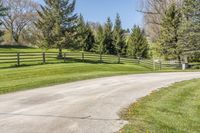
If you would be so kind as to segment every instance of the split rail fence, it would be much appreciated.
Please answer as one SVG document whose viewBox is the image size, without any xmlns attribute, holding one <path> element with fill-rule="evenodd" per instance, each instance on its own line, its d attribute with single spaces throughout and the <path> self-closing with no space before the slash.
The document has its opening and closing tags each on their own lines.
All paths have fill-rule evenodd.
<svg viewBox="0 0 200 133">
<path fill-rule="evenodd" d="M 58 53 L 56 52 L 17 52 L 19 53 L 13 52 L 0 52 L 0 68 L 4 68 L 15 67 L 34 65 L 42 64 L 46 64 L 65 63 L 79 62 L 92 63 L 99 63 L 118 64 L 122 63 L 124 64 L 128 63 L 139 64 L 143 66 L 157 70 L 165 68 L 179 68 L 178 64 L 174 64 L 174 65 L 164 62 L 153 62 L 153 60 L 143 59 L 135 59 L 131 57 L 122 57 L 111 55 L 107 55 L 91 53 L 73 52 L 71 52 L 63 53 L 62 58 L 58 58 Z"/>
</svg>

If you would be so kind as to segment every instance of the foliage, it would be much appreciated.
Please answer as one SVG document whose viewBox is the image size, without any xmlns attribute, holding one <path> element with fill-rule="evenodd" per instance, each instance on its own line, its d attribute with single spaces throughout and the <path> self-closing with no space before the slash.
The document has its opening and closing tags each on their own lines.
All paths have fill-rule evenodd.
<svg viewBox="0 0 200 133">
<path fill-rule="evenodd" d="M 4 18 L 5 14 L 6 16 L 7 8 L 4 7 L 2 1 L 3 0 L 0 0 L 0 18 L 1 20 L 3 16 Z M 4 32 L 2 31 L 0 31 L 0 38 L 3 36 Z M 0 26 L 2 26 L 2 21 L 0 21 Z"/>
<path fill-rule="evenodd" d="M 151 42 L 155 43 L 158 39 L 160 34 L 159 35 L 161 28 L 161 23 L 164 15 L 165 16 L 166 11 L 172 3 L 174 3 L 178 6 L 182 6 L 181 5 L 182 0 L 138 0 L 139 4 L 140 2 L 140 7 L 139 11 L 143 13 L 144 14 L 144 18 L 145 26 L 144 25 L 145 32 L 149 38 Z"/>
<path fill-rule="evenodd" d="M 31 0 L 3 0 L 3 5 L 8 8 L 7 13 L 1 20 L 4 28 L 8 31 L 11 36 L 11 39 L 13 43 L 19 43 L 19 41 L 21 34 L 25 28 L 29 25 L 33 24 L 37 17 L 36 16 L 36 10 L 38 6 L 39 5 Z"/>
<path fill-rule="evenodd" d="M 37 28 L 41 30 L 43 36 L 42 39 L 44 46 L 49 48 L 50 47 L 54 47 L 59 49 L 59 57 L 62 57 L 62 49 L 67 47 L 71 43 L 75 33 L 75 30 L 77 26 L 77 14 L 74 14 L 75 4 L 75 0 L 72 2 L 69 1 L 71 0 L 45 0 L 45 6 L 41 6 L 42 10 L 40 11 L 38 11 L 39 19 L 36 24 Z"/>
<path fill-rule="evenodd" d="M 87 22 L 86 27 L 87 31 L 85 43 L 86 43 L 85 47 L 85 51 L 92 51 L 93 48 L 95 44 L 95 37 L 93 32 L 89 24 Z"/>
<path fill-rule="evenodd" d="M 106 49 L 105 45 L 104 41 L 105 42 L 104 30 L 101 24 L 100 26 L 99 24 L 95 38 L 95 44 L 94 51 L 96 51 L 96 52 L 101 54 L 106 53 Z"/>
<path fill-rule="evenodd" d="M 106 24 L 105 22 L 104 33 L 105 39 L 104 44 L 105 42 L 106 52 L 108 54 L 116 54 L 116 49 L 113 43 L 114 43 L 113 38 L 113 25 L 110 18 L 108 18 Z"/>
<path fill-rule="evenodd" d="M 76 40 L 75 38 L 76 44 L 77 46 L 83 50 L 81 51 L 91 51 L 94 46 L 95 40 L 94 34 L 93 33 L 89 24 L 85 22 L 83 17 L 84 16 L 80 15 L 78 23 L 77 31 Z"/>
<path fill-rule="evenodd" d="M 183 17 L 182 24 L 180 30 L 179 44 L 184 46 L 184 50 L 186 51 L 190 51 L 197 52 L 195 51 L 200 50 L 200 0 L 184 0 L 182 10 Z"/>
<path fill-rule="evenodd" d="M 121 25 L 121 22 L 119 14 L 117 14 L 114 27 L 113 36 L 113 42 L 115 46 L 117 52 L 117 56 L 118 55 L 124 54 L 124 51 L 123 51 L 125 47 L 125 39 L 124 32 Z"/>
<path fill-rule="evenodd" d="M 134 29 L 133 27 L 132 32 L 128 40 L 128 49 L 127 51 L 129 56 L 133 56 L 135 58 L 147 58 L 148 56 L 148 52 L 149 46 L 143 30 L 140 30 L 142 29 L 138 26 L 134 26 Z"/>
<path fill-rule="evenodd" d="M 161 52 L 162 55 L 167 58 L 175 58 L 180 60 L 180 57 L 182 53 L 182 48 L 179 44 L 178 46 L 178 40 L 179 36 L 178 32 L 181 24 L 181 13 L 180 8 L 177 7 L 175 3 L 171 5 L 165 13 L 165 14 L 163 17 L 161 25 L 161 31 L 159 41 L 160 47 L 161 49 L 157 52 Z"/>
</svg>

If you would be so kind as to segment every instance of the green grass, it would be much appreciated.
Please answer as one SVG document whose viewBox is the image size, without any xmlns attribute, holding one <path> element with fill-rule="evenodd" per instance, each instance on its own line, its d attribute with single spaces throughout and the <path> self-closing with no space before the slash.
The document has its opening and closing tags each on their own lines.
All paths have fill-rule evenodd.
<svg viewBox="0 0 200 133">
<path fill-rule="evenodd" d="M 151 69 L 137 65 L 131 64 L 103 64 L 71 63 L 67 63 L 65 64 L 55 64 L 43 65 L 24 67 L 14 68 L 4 69 L 0 69 L 0 92 L 1 94 L 11 92 L 29 89 L 46 86 L 74 81 L 88 79 L 106 76 L 128 74 L 140 73 L 151 72 Z"/>
<path fill-rule="evenodd" d="M 8 56 L 4 54 L 0 54 L 0 94 L 29 89 L 57 84 L 86 79 L 115 75 L 128 74 L 140 73 L 151 72 L 153 68 L 153 64 L 149 60 L 145 61 L 141 61 L 141 63 L 137 65 L 137 60 L 124 58 L 121 58 L 121 64 L 117 64 L 118 60 L 118 56 L 107 55 L 103 55 L 103 63 L 99 64 L 99 55 L 91 53 L 85 53 L 85 64 L 81 58 L 83 53 L 72 52 L 68 52 L 71 50 L 64 50 L 64 53 L 68 51 L 67 56 L 66 63 L 62 63 L 65 61 L 62 59 L 57 59 L 57 53 L 53 54 L 46 54 L 46 65 L 42 65 L 42 54 L 38 53 L 40 54 L 33 55 L 33 53 L 20 53 L 20 65 L 24 67 L 16 67 L 17 61 L 16 54 Z M 18 46 L 0 46 L 0 52 L 42 52 L 42 49 Z M 54 52 L 58 51 L 55 49 L 51 49 L 48 51 Z M 171 72 L 175 70 L 169 69 L 170 70 L 164 69 Z M 8 62 L 4 61 L 10 61 Z"/>
<path fill-rule="evenodd" d="M 148 96 L 141 99 L 136 103 L 129 107 L 126 111 L 122 113 L 122 118 L 129 121 L 129 124 L 124 127 L 121 131 L 121 133 L 200 133 L 200 79 L 196 79 L 194 80 L 177 83 L 169 87 L 161 89 L 160 91 L 155 92 Z"/>
<path fill-rule="evenodd" d="M 34 65 L 42 64 L 43 62 L 42 49 L 36 48 L 27 47 L 23 46 L 10 46 L 6 45 L 8 46 L 0 46 L 0 68 L 4 68 L 15 67 L 17 64 L 17 53 L 15 52 L 19 52 L 20 54 L 20 64 L 21 66 Z M 85 52 L 84 55 L 84 62 L 91 63 L 98 63 L 100 62 L 112 64 L 117 64 L 118 62 L 118 57 L 113 55 L 102 55 L 102 61 L 100 61 L 100 55 L 98 54 L 87 52 Z M 78 62 L 83 62 L 82 57 L 83 59 L 82 52 L 78 51 L 73 51 L 65 49 L 64 51 L 63 49 L 63 53 L 66 53 L 66 61 L 67 63 Z M 59 59 L 57 58 L 58 54 L 58 50 L 56 49 L 51 49 L 47 50 L 45 55 L 46 61 L 47 64 L 58 63 L 63 63 L 64 61 L 64 59 Z M 129 58 L 121 58 L 120 60 L 122 64 L 137 64 L 138 62 L 138 60 L 137 59 Z M 152 69 L 153 65 L 151 60 L 143 60 L 145 61 L 141 61 L 140 65 L 151 68 Z M 48 53 L 50 52 L 55 52 L 53 53 Z M 14 52 L 15 53 L 10 53 L 10 52 Z"/>
<path fill-rule="evenodd" d="M 58 49 L 45 49 L 31 47 L 21 46 L 18 45 L 16 46 L 5 45 L 7 46 L 0 45 L 0 52 L 45 52 L 43 51 L 48 52 L 58 52 Z M 71 50 L 64 49 L 63 52 L 68 52 Z"/>
</svg>

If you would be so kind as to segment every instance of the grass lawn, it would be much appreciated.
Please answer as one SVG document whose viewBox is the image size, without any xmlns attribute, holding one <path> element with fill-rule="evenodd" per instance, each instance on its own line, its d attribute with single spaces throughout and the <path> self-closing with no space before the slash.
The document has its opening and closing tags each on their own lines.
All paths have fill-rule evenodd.
<svg viewBox="0 0 200 133">
<path fill-rule="evenodd" d="M 0 94 L 17 91 L 40 87 L 63 83 L 80 80 L 107 76 L 125 74 L 143 73 L 152 71 L 151 69 L 137 65 L 131 64 L 100 64 L 78 63 L 67 63 L 65 64 L 56 64 L 42 65 L 25 67 L 13 68 L 4 69 L 0 69 Z"/>
<path fill-rule="evenodd" d="M 141 99 L 136 103 L 129 107 L 126 111 L 122 113 L 122 118 L 129 121 L 129 124 L 124 127 L 121 131 L 123 133 L 180 133 L 200 133 L 200 79 L 196 79 L 194 80 L 177 83 L 169 87 L 162 89 L 159 91 L 155 92 L 148 96 Z"/>
<path fill-rule="evenodd" d="M 43 51 L 48 52 L 58 52 L 58 49 L 47 49 L 47 50 L 39 48 L 30 47 L 22 46 L 13 46 L 5 45 L 7 46 L 1 45 L 0 46 L 0 52 L 45 52 Z M 69 50 L 64 49 L 63 52 L 69 52 Z"/>
</svg>

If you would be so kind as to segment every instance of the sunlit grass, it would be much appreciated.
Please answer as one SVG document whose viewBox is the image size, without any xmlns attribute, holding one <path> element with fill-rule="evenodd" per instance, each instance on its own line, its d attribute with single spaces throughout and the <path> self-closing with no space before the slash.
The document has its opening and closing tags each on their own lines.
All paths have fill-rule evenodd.
<svg viewBox="0 0 200 133">
<path fill-rule="evenodd" d="M 131 106 L 124 112 L 122 116 L 124 119 L 129 121 L 129 124 L 124 127 L 121 131 L 121 133 L 200 133 L 200 78 L 195 80 L 178 83 L 166 88 L 164 88 L 159 91 L 152 94 L 151 95 L 141 99 L 136 103 Z"/>
<path fill-rule="evenodd" d="M 127 74 L 142 73 L 151 72 L 151 69 L 137 65 L 131 64 L 99 64 L 79 63 L 68 63 L 64 64 L 55 64 L 43 65 L 33 66 L 14 68 L 4 69 L 0 69 L 0 94 L 5 93 L 34 88 L 53 85 L 56 84 L 65 83 L 73 81 L 88 79 L 93 78 L 108 76 L 115 75 Z"/>
</svg>

